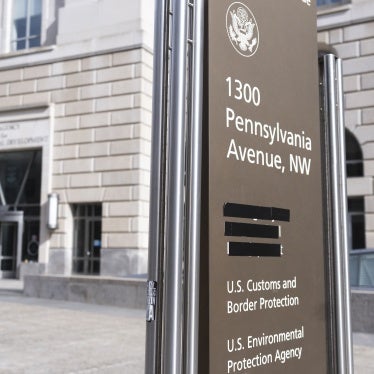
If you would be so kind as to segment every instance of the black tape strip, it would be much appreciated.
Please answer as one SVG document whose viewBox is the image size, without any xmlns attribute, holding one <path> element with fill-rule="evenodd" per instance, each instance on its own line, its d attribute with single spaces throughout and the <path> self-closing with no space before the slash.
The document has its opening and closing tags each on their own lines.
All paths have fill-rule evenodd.
<svg viewBox="0 0 374 374">
<path fill-rule="evenodd" d="M 253 224 L 233 222 L 225 222 L 225 236 L 251 237 L 266 238 L 274 239 L 278 239 L 280 234 L 280 226 Z"/>
<path fill-rule="evenodd" d="M 290 210 L 286 209 L 270 207 L 264 207 L 260 206 L 250 205 L 231 203 L 225 203 L 223 208 L 224 216 L 227 217 L 246 218 L 251 219 L 272 220 L 283 221 L 290 222 Z"/>
<path fill-rule="evenodd" d="M 231 242 L 229 241 L 227 251 L 229 256 L 240 256 L 263 257 L 281 257 L 282 253 L 280 244 L 256 243 Z"/>
</svg>

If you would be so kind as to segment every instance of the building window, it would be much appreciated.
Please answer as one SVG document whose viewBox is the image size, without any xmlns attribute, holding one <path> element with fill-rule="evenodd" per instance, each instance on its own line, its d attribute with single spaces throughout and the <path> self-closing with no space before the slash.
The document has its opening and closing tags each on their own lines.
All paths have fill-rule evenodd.
<svg viewBox="0 0 374 374">
<path fill-rule="evenodd" d="M 42 0 L 13 0 L 12 19 L 12 24 L 11 50 L 13 51 L 27 49 L 40 46 L 41 44 L 41 40 Z"/>
<path fill-rule="evenodd" d="M 72 207 L 73 211 L 74 227 L 73 260 L 73 272 L 77 274 L 95 275 L 100 274 L 101 235 L 102 209 L 101 204 L 74 204 Z"/>
<path fill-rule="evenodd" d="M 351 250 L 358 249 L 365 249 L 366 245 L 365 236 L 365 220 L 364 197 L 349 197 L 348 200 L 348 229 L 349 245 Z"/>
<path fill-rule="evenodd" d="M 363 176 L 363 158 L 362 151 L 360 145 L 354 135 L 350 131 L 346 130 L 345 132 L 346 144 L 346 163 L 347 177 L 358 177 Z"/>
<path fill-rule="evenodd" d="M 365 236 L 365 210 L 364 197 L 361 196 L 357 197 L 348 197 L 348 223 L 349 233 L 348 231 L 350 249 L 364 249 L 366 245 Z M 355 136 L 350 131 L 346 130 L 345 132 L 346 150 L 346 165 L 347 177 L 361 177 L 364 175 L 363 168 L 363 157 L 361 147 Z"/>
<path fill-rule="evenodd" d="M 317 6 L 336 6 L 345 4 L 350 3 L 350 0 L 317 0 Z"/>
</svg>

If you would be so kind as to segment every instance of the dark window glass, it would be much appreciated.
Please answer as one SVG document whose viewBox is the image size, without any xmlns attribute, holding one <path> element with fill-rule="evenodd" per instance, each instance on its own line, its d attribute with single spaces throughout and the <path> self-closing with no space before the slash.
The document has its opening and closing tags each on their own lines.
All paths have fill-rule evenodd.
<svg viewBox="0 0 374 374">
<path fill-rule="evenodd" d="M 82 260 L 75 260 L 73 264 L 73 272 L 79 274 L 84 272 L 84 261 Z"/>
<path fill-rule="evenodd" d="M 72 209 L 74 220 L 74 241 L 73 264 L 73 272 L 80 274 L 89 274 L 91 275 L 100 274 L 101 239 L 101 232 L 102 210 L 101 204 L 73 204 Z"/>
<path fill-rule="evenodd" d="M 351 213 L 360 213 L 364 212 L 364 199 L 362 198 L 349 198 L 348 201 L 348 211 Z"/>
<path fill-rule="evenodd" d="M 10 259 L 6 259 L 1 261 L 1 270 L 4 271 L 13 271 L 14 269 L 14 261 Z"/>
<path fill-rule="evenodd" d="M 361 215 L 356 215 L 352 216 L 352 249 L 365 249 L 366 245 L 365 236 L 365 218 L 363 214 Z"/>
<path fill-rule="evenodd" d="M 31 38 L 29 41 L 29 48 L 37 47 L 40 46 L 40 35 L 39 37 Z"/>
<path fill-rule="evenodd" d="M 40 35 L 41 27 L 41 14 L 39 14 L 30 17 L 30 31 L 29 33 L 30 37 Z"/>
<path fill-rule="evenodd" d="M 94 215 L 99 216 L 101 216 L 102 212 L 101 214 L 102 207 L 101 209 L 101 205 L 95 205 L 94 208 Z"/>
<path fill-rule="evenodd" d="M 76 219 L 75 222 L 75 241 L 76 257 L 84 257 L 85 237 L 85 222 L 84 218 L 80 219 Z"/>
<path fill-rule="evenodd" d="M 25 204 L 40 204 L 41 178 L 41 150 L 37 151 L 9 152 L 0 153 L 0 180 L 6 201 L 8 205 L 12 205 L 16 203 L 20 205 Z M 25 184 L 22 192 L 20 188 L 25 178 Z"/>
<path fill-rule="evenodd" d="M 21 203 L 20 207 L 23 212 L 24 212 L 24 216 L 26 216 L 30 218 L 31 219 L 38 219 L 40 215 L 40 206 L 31 205 L 22 205 Z"/>
<path fill-rule="evenodd" d="M 349 243 L 351 249 L 365 249 L 366 245 L 365 234 L 365 217 L 364 213 L 365 209 L 364 204 L 364 197 L 355 197 L 353 198 L 348 198 L 348 210 L 349 232 Z"/>
<path fill-rule="evenodd" d="M 94 261 L 93 264 L 93 274 L 99 274 L 100 272 L 100 262 L 98 261 Z"/>
<path fill-rule="evenodd" d="M 2 231 L 1 234 L 1 240 L 2 242 L 1 249 L 2 247 L 1 256 L 9 257 L 12 257 L 16 255 L 15 252 L 17 236 L 17 225 L 13 223 L 2 223 L 1 226 Z"/>
<path fill-rule="evenodd" d="M 28 177 L 25 186 L 25 188 L 21 197 L 20 202 L 22 204 L 32 204 L 40 201 L 41 185 L 41 152 L 37 152 L 36 154 L 33 154 L 33 159 Z"/>
<path fill-rule="evenodd" d="M 12 50 L 19 50 L 41 46 L 41 34 L 42 14 L 41 10 L 42 0 L 13 0 L 12 5 L 13 5 L 12 28 L 12 39 L 11 44 Z"/>
<path fill-rule="evenodd" d="M 14 23 L 16 35 L 16 39 L 26 38 L 27 19 L 25 18 L 20 18 L 22 19 L 18 19 L 14 20 Z"/>
<path fill-rule="evenodd" d="M 3 271 L 15 273 L 15 266 L 17 259 L 17 224 L 15 223 L 4 222 L 0 222 L 0 245 L 1 249 L 0 258 L 0 270 Z"/>
<path fill-rule="evenodd" d="M 348 177 L 356 177 L 363 176 L 363 160 L 362 151 L 360 145 L 357 140 L 354 136 L 350 131 L 346 130 L 345 134 L 346 142 L 346 168 Z"/>
<path fill-rule="evenodd" d="M 25 244 L 25 250 L 23 254 L 23 260 L 33 261 L 37 261 L 38 259 L 39 242 L 38 238 L 39 228 L 39 219 L 36 220 L 26 217 L 25 222 L 25 227 L 23 237 L 23 241 Z"/>
</svg>

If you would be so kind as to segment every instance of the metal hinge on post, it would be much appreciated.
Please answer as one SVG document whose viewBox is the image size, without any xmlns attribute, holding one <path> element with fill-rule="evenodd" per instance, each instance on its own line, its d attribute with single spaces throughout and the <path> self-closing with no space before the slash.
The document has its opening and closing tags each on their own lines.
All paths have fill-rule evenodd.
<svg viewBox="0 0 374 374">
<path fill-rule="evenodd" d="M 155 281 L 147 281 L 147 296 L 146 317 L 146 322 L 150 322 L 155 320 L 155 310 L 157 295 L 157 282 Z"/>
</svg>

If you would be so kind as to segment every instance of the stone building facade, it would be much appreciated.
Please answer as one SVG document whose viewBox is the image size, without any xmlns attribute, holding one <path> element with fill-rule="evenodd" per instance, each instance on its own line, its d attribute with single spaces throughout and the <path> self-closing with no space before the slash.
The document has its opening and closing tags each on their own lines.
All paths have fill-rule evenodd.
<svg viewBox="0 0 374 374">
<path fill-rule="evenodd" d="M 333 48 L 337 54 L 343 61 L 343 80 L 344 87 L 347 158 L 350 231 L 350 242 L 353 249 L 374 248 L 374 242 L 374 88 L 374 2 L 370 0 L 334 1 L 319 1 L 318 19 L 319 41 Z"/>
<path fill-rule="evenodd" d="M 0 277 L 12 277 L 31 272 L 56 275 L 89 274 L 118 277 L 146 273 L 147 265 L 150 145 L 151 140 L 152 57 L 154 0 L 0 0 Z M 345 111 L 349 165 L 348 191 L 349 195 L 351 246 L 357 249 L 374 247 L 374 5 L 372 0 L 318 0 L 318 38 L 320 42 L 334 49 L 343 60 Z M 48 197 L 51 192 L 59 196 L 58 229 L 48 229 Z"/>
<path fill-rule="evenodd" d="M 150 145 L 151 141 L 152 50 L 153 40 L 153 0 L 0 0 L 0 215 L 1 277 L 13 277 L 32 272 L 61 275 L 82 274 L 117 276 L 146 273 L 147 265 Z M 48 195 L 57 193 L 59 200 L 57 229 L 48 229 Z"/>
</svg>

